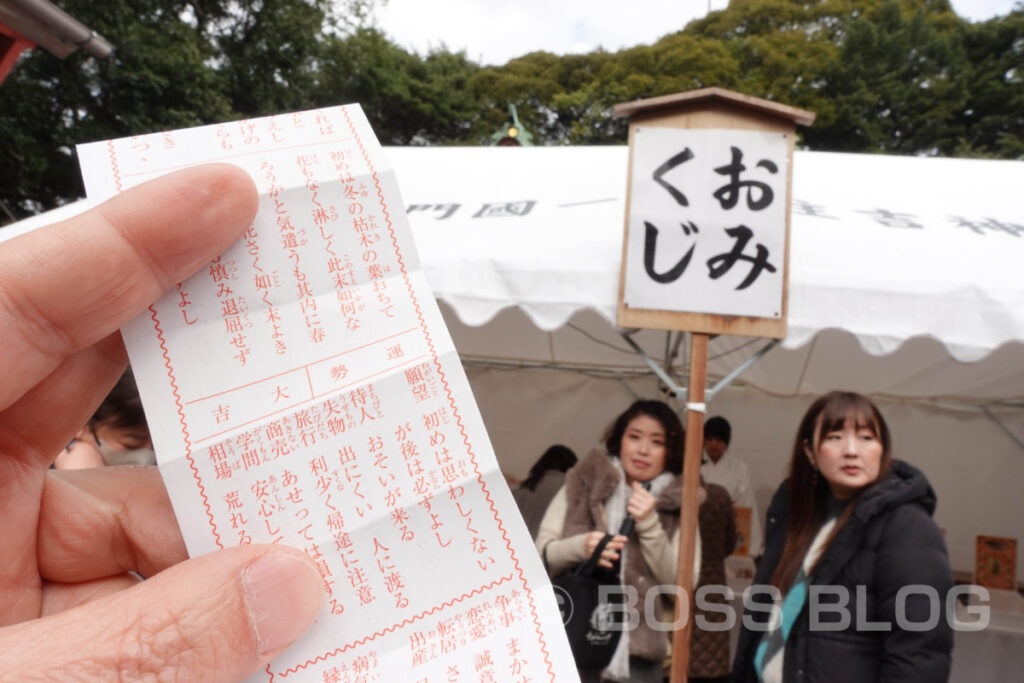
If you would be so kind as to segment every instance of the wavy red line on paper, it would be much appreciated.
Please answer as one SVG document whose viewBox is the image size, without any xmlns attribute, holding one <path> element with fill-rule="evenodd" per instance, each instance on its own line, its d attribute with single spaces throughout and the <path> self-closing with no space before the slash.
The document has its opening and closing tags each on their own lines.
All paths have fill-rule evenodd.
<svg viewBox="0 0 1024 683">
<path fill-rule="evenodd" d="M 492 516 L 500 531 L 506 547 L 518 574 L 530 606 L 530 611 L 549 675 L 553 681 L 555 676 L 554 668 L 542 630 L 533 593 L 528 584 L 519 560 L 512 545 L 506 529 L 502 523 L 495 503 L 479 469 L 477 461 L 445 374 L 436 356 L 434 360 L 437 371 L 441 377 L 447 395 L 461 433 L 463 441 L 477 476 L 477 480 L 492 512 Z"/>
<path fill-rule="evenodd" d="M 508 575 L 460 596 L 441 603 L 412 617 L 407 618 L 402 621 L 336 649 L 325 653 L 281 672 L 280 677 L 284 678 L 303 669 L 333 657 L 402 628 L 424 619 L 430 615 L 481 594 L 513 579 L 513 575 Z M 268 664 L 267 672 L 271 675 L 271 682 L 275 674 L 271 671 Z"/>
<path fill-rule="evenodd" d="M 116 156 L 116 151 L 112 140 L 108 140 L 107 143 L 108 153 L 110 158 L 111 168 L 113 175 L 116 189 L 118 193 L 123 192 L 124 189 L 121 177 L 120 168 Z"/>
<path fill-rule="evenodd" d="M 506 529 L 501 522 L 495 503 L 482 477 L 476 455 L 472 447 L 446 375 L 441 365 L 432 339 L 410 281 L 384 197 L 379 177 L 353 124 L 347 109 L 342 109 L 344 115 L 373 178 L 386 224 L 402 274 L 403 279 L 435 367 L 440 377 L 451 408 L 481 489 L 485 496 L 517 572 L 530 605 L 530 609 L 539 643 L 550 678 L 554 680 L 554 666 L 542 631 L 534 597 L 512 545 Z"/>
<path fill-rule="evenodd" d="M 169 353 L 157 315 L 156 308 L 152 304 L 149 308 L 154 326 L 159 342 L 172 391 L 185 446 L 185 456 L 193 473 L 193 477 L 196 482 L 217 547 L 223 549 L 221 540 L 199 471 L 192 456 L 192 446 L 181 399 Z"/>
</svg>

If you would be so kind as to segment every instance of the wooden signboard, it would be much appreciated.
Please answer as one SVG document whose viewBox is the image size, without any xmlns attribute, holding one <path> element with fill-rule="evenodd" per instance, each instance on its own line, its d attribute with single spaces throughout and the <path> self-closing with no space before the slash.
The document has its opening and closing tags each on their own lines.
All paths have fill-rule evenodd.
<svg viewBox="0 0 1024 683">
<path fill-rule="evenodd" d="M 978 535 L 976 539 L 976 556 L 975 583 L 986 588 L 1009 590 L 1015 590 L 1016 586 L 1017 540 L 1013 538 L 1008 538 Z"/>
<path fill-rule="evenodd" d="M 815 118 L 810 112 L 716 88 L 711 88 L 615 106 L 616 116 L 629 116 L 630 168 L 626 200 L 626 226 L 620 282 L 618 326 L 780 338 L 786 335 L 788 265 L 792 162 L 796 123 L 807 125 Z"/>
<path fill-rule="evenodd" d="M 752 522 L 752 508 L 743 506 L 734 506 L 734 509 L 738 539 L 737 545 L 732 555 L 741 556 L 749 556 L 750 552 L 750 538 Z"/>
<path fill-rule="evenodd" d="M 687 403 L 677 585 L 690 594 L 690 606 L 676 604 L 676 623 L 682 614 L 692 615 L 694 567 L 707 360 L 709 334 L 730 334 L 780 339 L 786 336 L 787 289 L 792 162 L 796 124 L 810 125 L 814 113 L 713 87 L 616 105 L 614 115 L 629 117 L 630 156 L 617 323 L 621 327 L 690 331 L 692 336 Z M 687 681 L 691 620 L 685 618 L 683 627 L 673 631 L 671 682 Z"/>
</svg>

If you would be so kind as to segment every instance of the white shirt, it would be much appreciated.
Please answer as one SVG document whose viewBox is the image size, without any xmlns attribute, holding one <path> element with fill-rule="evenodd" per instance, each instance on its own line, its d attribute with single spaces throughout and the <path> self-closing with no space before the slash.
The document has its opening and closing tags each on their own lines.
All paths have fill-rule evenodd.
<svg viewBox="0 0 1024 683">
<path fill-rule="evenodd" d="M 745 462 L 731 455 L 726 451 L 716 464 L 706 455 L 700 471 L 705 482 L 719 485 L 726 489 L 729 494 L 734 506 L 749 507 L 751 511 L 751 527 L 748 547 L 750 556 L 757 557 L 762 553 L 762 535 L 760 518 L 750 479 L 749 469 Z"/>
</svg>

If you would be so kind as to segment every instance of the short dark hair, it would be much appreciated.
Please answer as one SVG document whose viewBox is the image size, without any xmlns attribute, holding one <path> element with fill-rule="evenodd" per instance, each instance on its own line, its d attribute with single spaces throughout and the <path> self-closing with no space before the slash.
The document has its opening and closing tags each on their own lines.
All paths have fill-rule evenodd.
<svg viewBox="0 0 1024 683">
<path fill-rule="evenodd" d="M 723 417 L 719 416 L 715 416 L 708 419 L 704 425 L 704 439 L 715 438 L 728 445 L 731 439 L 731 424 Z"/>
<path fill-rule="evenodd" d="M 532 467 L 526 480 L 522 482 L 521 487 L 534 491 L 537 484 L 546 472 L 551 470 L 565 472 L 575 465 L 577 461 L 577 456 L 569 447 L 559 444 L 550 446 Z"/>
<path fill-rule="evenodd" d="M 629 423 L 638 416 L 645 415 L 657 420 L 665 431 L 666 447 L 665 470 L 678 475 L 682 472 L 685 433 L 681 421 L 673 409 L 664 402 L 656 400 L 636 400 L 627 410 L 620 414 L 606 431 L 604 439 L 606 450 L 613 456 L 618 457 L 623 436 Z"/>
<path fill-rule="evenodd" d="M 143 409 L 141 400 L 131 366 L 128 366 L 112 389 L 91 417 L 89 423 L 93 428 L 100 427 L 115 429 L 129 429 L 137 431 L 149 440 L 149 429 Z"/>
</svg>

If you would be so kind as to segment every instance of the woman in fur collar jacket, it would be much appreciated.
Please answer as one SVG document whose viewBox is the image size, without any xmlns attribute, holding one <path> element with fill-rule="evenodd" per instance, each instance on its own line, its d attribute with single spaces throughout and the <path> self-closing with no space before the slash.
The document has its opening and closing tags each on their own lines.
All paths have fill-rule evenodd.
<svg viewBox="0 0 1024 683">
<path fill-rule="evenodd" d="M 604 449 L 593 450 L 567 474 L 565 486 L 555 495 L 543 519 L 535 542 L 552 577 L 568 572 L 589 557 L 606 533 L 617 534 L 627 514 L 635 520 L 635 529 L 628 537 L 616 535 L 605 548 L 600 564 L 609 568 L 621 557 L 622 581 L 637 590 L 640 625 L 624 631 L 611 663 L 604 671 L 580 670 L 583 681 L 607 680 L 661 683 L 669 633 L 647 624 L 642 608 L 647 591 L 654 586 L 675 584 L 677 557 L 683 445 L 683 428 L 675 412 L 663 402 L 642 400 L 634 403 L 614 421 L 604 437 Z M 658 598 L 663 609 L 672 609 L 670 596 L 663 594 Z"/>
</svg>

